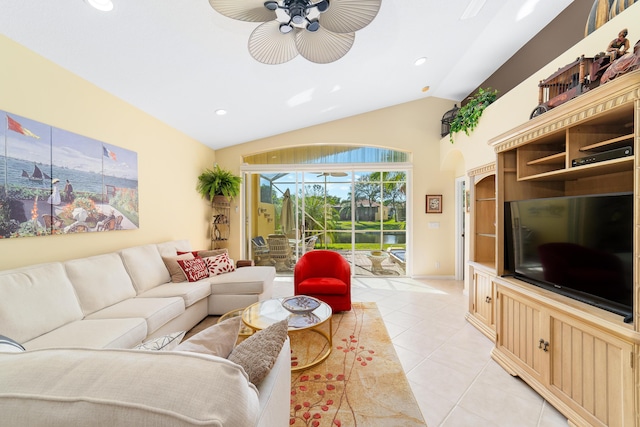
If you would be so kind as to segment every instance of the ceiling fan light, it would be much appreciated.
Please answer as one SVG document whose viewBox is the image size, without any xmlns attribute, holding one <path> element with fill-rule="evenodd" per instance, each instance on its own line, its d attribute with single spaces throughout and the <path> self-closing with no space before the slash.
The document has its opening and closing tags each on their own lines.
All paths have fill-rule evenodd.
<svg viewBox="0 0 640 427">
<path fill-rule="evenodd" d="M 313 32 L 318 31 L 318 30 L 320 27 L 318 20 L 311 20 L 313 21 L 309 21 L 309 23 L 306 29 L 309 31 Z"/>
<path fill-rule="evenodd" d="M 288 24 L 282 24 L 279 26 L 279 30 L 282 34 L 286 34 L 290 33 L 293 29 L 293 28 L 290 24 L 286 23 Z"/>
<path fill-rule="evenodd" d="M 279 6 L 277 2 L 275 1 L 266 1 L 265 3 L 264 1 L 264 6 L 269 10 L 270 10 L 274 11 L 278 9 Z"/>
<path fill-rule="evenodd" d="M 292 18 L 292 22 L 297 25 L 302 25 L 305 21 L 306 18 L 304 16 L 300 15 L 294 15 Z"/>
<path fill-rule="evenodd" d="M 323 0 L 315 5 L 317 8 L 319 12 L 324 12 L 328 9 L 329 5 L 329 1 L 327 0 Z"/>
</svg>

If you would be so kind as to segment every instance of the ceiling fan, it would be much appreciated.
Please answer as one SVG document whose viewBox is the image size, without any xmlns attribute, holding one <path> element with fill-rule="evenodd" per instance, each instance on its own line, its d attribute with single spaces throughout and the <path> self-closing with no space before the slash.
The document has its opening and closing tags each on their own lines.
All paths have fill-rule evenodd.
<svg viewBox="0 0 640 427">
<path fill-rule="evenodd" d="M 227 17 L 247 22 L 264 22 L 254 30 L 249 38 L 248 46 L 251 56 L 259 62 L 272 65 L 290 61 L 299 54 L 313 63 L 330 63 L 342 57 L 349 51 L 355 40 L 355 32 L 367 26 L 377 15 L 382 0 L 253 0 L 208 0 L 213 9 Z"/>
</svg>

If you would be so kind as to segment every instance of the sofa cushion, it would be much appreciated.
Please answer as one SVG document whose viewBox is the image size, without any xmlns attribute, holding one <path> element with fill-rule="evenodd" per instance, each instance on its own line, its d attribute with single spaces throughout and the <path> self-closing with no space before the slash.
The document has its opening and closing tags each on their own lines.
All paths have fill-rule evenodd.
<svg viewBox="0 0 640 427">
<path fill-rule="evenodd" d="M 212 256 L 204 258 L 209 274 L 213 276 L 235 271 L 235 267 L 233 263 L 230 259 L 227 253 L 226 253 L 215 256 Z"/>
<path fill-rule="evenodd" d="M 234 295 L 251 294 L 259 294 L 263 292 L 265 283 L 272 283 L 275 277 L 275 268 L 271 266 L 254 266 L 236 269 L 232 272 L 210 277 L 208 279 L 211 284 L 211 294 L 230 294 Z"/>
<path fill-rule="evenodd" d="M 186 277 L 183 270 L 178 262 L 180 260 L 184 260 L 193 259 L 194 257 L 190 252 L 183 254 L 179 255 L 167 256 L 162 256 L 162 259 L 170 275 L 170 280 L 174 283 L 178 283 L 187 281 Z"/>
<path fill-rule="evenodd" d="M 144 245 L 123 249 L 120 253 L 126 269 L 138 294 L 159 285 L 170 282 L 170 278 L 169 273 L 163 262 L 157 245 Z"/>
<path fill-rule="evenodd" d="M 242 342 L 232 351 L 227 359 L 242 366 L 249 376 L 249 380 L 256 386 L 266 377 L 273 366 L 277 358 L 288 335 L 288 318 L 271 325 L 263 330 L 259 331 Z"/>
<path fill-rule="evenodd" d="M 211 295 L 211 286 L 208 278 L 197 282 L 168 283 L 153 288 L 138 295 L 138 298 L 154 298 L 177 297 L 183 298 L 185 307 L 189 307 L 195 303 Z"/>
<path fill-rule="evenodd" d="M 0 272 L 0 317 L 1 333 L 23 344 L 28 341 L 71 322 L 82 319 L 83 315 L 73 287 L 66 274 L 62 263 L 47 263 L 19 269 Z"/>
<path fill-rule="evenodd" d="M 259 403 L 257 393 L 240 367 L 224 359 L 200 354 L 168 351 L 150 352 L 131 350 L 53 349 L 20 353 L 0 354 L 0 412 L 3 424 L 15 426 L 29 426 L 42 425 L 45 416 L 47 426 L 63 426 L 67 427 L 100 425 L 121 426 L 254 426 L 259 413 Z"/>
<path fill-rule="evenodd" d="M 175 349 L 175 347 L 179 345 L 186 332 L 187 331 L 180 331 L 172 333 L 159 337 L 148 340 L 134 347 L 134 349 L 138 350 L 159 351 L 167 351 Z"/>
<path fill-rule="evenodd" d="M 82 309 L 85 316 L 126 299 L 135 297 L 136 292 L 119 255 L 115 253 L 108 254 L 85 258 L 68 261 L 64 263 L 67 274 L 75 289 Z"/>
<path fill-rule="evenodd" d="M 166 298 L 132 298 L 118 303 L 86 316 L 85 319 L 107 319 L 130 318 L 143 318 L 147 323 L 147 335 L 151 334 L 165 324 L 181 315 L 185 310 L 184 302 L 182 298 L 176 297 Z"/>
<path fill-rule="evenodd" d="M 76 347 L 103 348 L 132 348 L 141 342 L 147 335 L 147 322 L 141 318 L 129 318 L 127 319 L 85 319 L 70 323 L 22 344 L 28 350 L 47 348 Z"/>
<path fill-rule="evenodd" d="M 178 345 L 174 350 L 177 351 L 189 351 L 227 358 L 235 346 L 242 322 L 242 317 L 236 316 L 202 330 Z"/>
<path fill-rule="evenodd" d="M 177 261 L 181 269 L 186 277 L 188 282 L 195 282 L 209 277 L 209 270 L 207 269 L 207 265 L 203 259 L 199 257 L 192 258 L 194 259 L 179 260 Z"/>
</svg>

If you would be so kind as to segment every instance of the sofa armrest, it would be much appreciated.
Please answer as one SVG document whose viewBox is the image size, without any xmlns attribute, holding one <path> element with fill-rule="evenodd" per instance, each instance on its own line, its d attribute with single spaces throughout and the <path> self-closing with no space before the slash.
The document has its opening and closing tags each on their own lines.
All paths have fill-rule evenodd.
<svg viewBox="0 0 640 427">
<path fill-rule="evenodd" d="M 238 268 L 250 266 L 254 266 L 255 264 L 253 260 L 238 260 L 236 263 L 236 268 Z"/>
</svg>

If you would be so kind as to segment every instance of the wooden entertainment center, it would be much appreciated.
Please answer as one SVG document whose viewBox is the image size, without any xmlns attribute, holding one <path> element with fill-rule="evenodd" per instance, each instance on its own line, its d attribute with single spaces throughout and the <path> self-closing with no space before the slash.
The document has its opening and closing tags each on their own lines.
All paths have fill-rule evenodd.
<svg viewBox="0 0 640 427">
<path fill-rule="evenodd" d="M 640 426 L 640 315 L 640 158 L 637 150 L 640 144 L 640 70 L 615 79 L 488 141 L 496 153 L 496 162 L 469 171 L 471 199 L 470 279 L 468 321 L 496 343 L 491 356 L 509 373 L 520 377 L 569 419 L 570 426 Z M 613 193 L 634 192 L 633 281 L 633 322 L 626 324 L 621 316 L 511 277 L 505 262 L 504 205 L 510 201 L 554 197 Z M 629 145 L 636 151 L 630 156 L 621 156 L 606 160 L 589 158 L 593 153 Z"/>
</svg>

